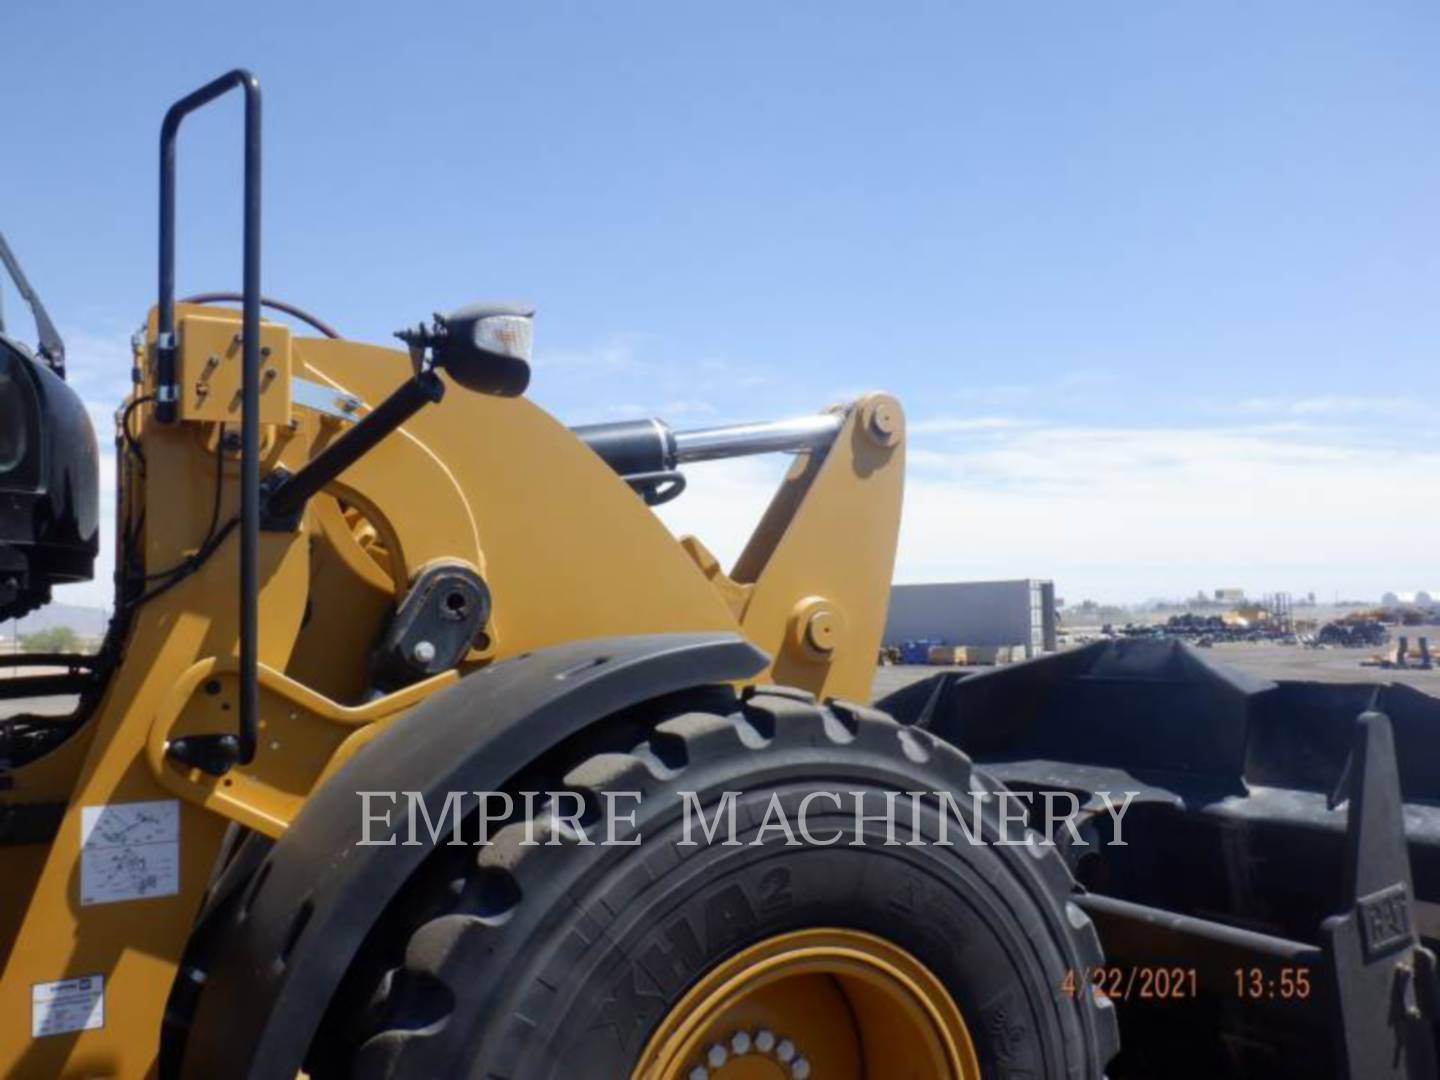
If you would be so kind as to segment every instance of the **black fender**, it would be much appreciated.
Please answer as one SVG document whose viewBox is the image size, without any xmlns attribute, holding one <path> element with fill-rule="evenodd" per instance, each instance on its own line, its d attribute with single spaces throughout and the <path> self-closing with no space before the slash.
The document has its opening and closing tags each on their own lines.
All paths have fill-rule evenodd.
<svg viewBox="0 0 1440 1080">
<path fill-rule="evenodd" d="M 498 662 L 431 697 L 388 727 L 314 793 L 285 834 L 261 859 L 235 859 L 247 880 L 226 903 L 212 900 L 196 926 L 205 946 L 188 950 L 171 995 L 161 1049 L 161 1074 L 217 1078 L 296 1076 L 326 1007 L 373 924 L 430 851 L 430 845 L 356 846 L 362 835 L 362 791 L 416 791 L 425 793 L 427 805 L 439 808 L 446 792 L 496 791 L 537 757 L 597 720 L 655 697 L 698 686 L 747 679 L 770 662 L 763 652 L 735 633 L 683 633 L 575 641 Z M 405 800 L 397 800 L 390 827 L 403 836 L 408 826 Z"/>
</svg>

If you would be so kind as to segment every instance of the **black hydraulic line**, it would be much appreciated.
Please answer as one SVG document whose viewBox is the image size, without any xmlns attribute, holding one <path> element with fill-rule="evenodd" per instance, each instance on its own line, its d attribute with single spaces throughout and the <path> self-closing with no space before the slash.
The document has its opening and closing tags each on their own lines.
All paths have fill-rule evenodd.
<svg viewBox="0 0 1440 1080">
<path fill-rule="evenodd" d="M 265 524 L 278 528 L 291 528 L 307 501 L 426 405 L 440 401 L 444 393 L 444 384 L 433 371 L 424 370 L 403 384 L 342 436 L 294 474 L 285 478 L 268 492 L 264 508 Z"/>
<path fill-rule="evenodd" d="M 141 406 L 154 400 L 153 394 L 147 394 L 133 398 L 126 406 L 121 414 L 119 427 L 124 441 L 127 447 L 144 466 L 145 460 L 143 450 L 132 432 L 130 421 L 133 414 Z"/>
<path fill-rule="evenodd" d="M 178 579 L 196 571 L 215 549 L 220 523 L 220 512 L 223 499 L 224 477 L 225 425 L 220 423 L 215 453 L 215 473 L 212 498 L 212 508 L 205 536 L 196 551 L 175 565 L 159 571 L 147 573 L 140 577 L 140 581 L 145 583 L 173 578 Z"/>
<path fill-rule="evenodd" d="M 126 605 L 127 610 L 131 611 L 163 594 L 182 582 L 208 560 L 239 524 L 239 518 L 233 518 L 218 528 L 207 542 L 185 561 L 168 571 L 162 573 L 163 580 L 132 599 Z M 148 577 L 141 581 L 149 581 Z"/>
<path fill-rule="evenodd" d="M 262 307 L 267 307 L 292 316 L 304 322 L 327 337 L 337 340 L 343 336 L 327 323 L 299 306 L 269 297 L 262 296 L 260 302 Z M 182 298 L 179 302 L 190 304 L 207 304 L 243 301 L 243 294 L 231 292 L 222 291 L 196 294 Z"/>
<path fill-rule="evenodd" d="M 244 133 L 242 335 L 243 350 L 240 484 L 239 667 L 240 692 L 237 761 L 243 765 L 254 758 L 258 720 L 258 673 L 259 415 L 261 155 L 261 95 L 257 77 L 243 69 L 234 69 L 173 104 L 163 119 L 160 140 L 160 191 L 159 286 L 155 420 L 166 424 L 177 420 L 176 348 L 174 317 L 175 294 L 176 138 L 183 118 L 233 89 L 240 88 L 245 96 Z"/>
</svg>

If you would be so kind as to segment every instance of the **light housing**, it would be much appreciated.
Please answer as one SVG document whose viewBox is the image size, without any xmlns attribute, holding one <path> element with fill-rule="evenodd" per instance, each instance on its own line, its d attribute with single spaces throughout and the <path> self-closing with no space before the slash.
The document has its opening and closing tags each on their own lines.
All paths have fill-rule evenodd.
<svg viewBox="0 0 1440 1080">
<path fill-rule="evenodd" d="M 519 396 L 527 388 L 530 376 L 530 359 L 533 337 L 533 308 L 509 304 L 481 303 L 468 306 L 436 320 L 443 333 L 433 342 L 432 353 L 435 365 L 443 369 L 461 386 L 472 391 L 503 397 Z"/>
</svg>

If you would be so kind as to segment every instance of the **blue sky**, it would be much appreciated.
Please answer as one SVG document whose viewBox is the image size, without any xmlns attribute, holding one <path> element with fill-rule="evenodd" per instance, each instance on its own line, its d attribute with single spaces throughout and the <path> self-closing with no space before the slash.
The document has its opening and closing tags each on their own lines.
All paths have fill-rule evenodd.
<svg viewBox="0 0 1440 1080">
<path fill-rule="evenodd" d="M 871 387 L 898 393 L 914 425 L 900 580 L 1052 575 L 1064 597 L 1134 600 L 1230 585 L 1372 598 L 1387 589 L 1439 588 L 1435 347 L 1440 338 L 1440 13 L 1421 3 L 981 3 L 93 4 L 27 1 L 5 5 L 0 222 L 71 343 L 76 381 L 103 418 L 125 387 L 125 340 L 154 298 L 155 134 L 168 101 L 237 62 L 258 72 L 266 92 L 265 290 L 313 309 L 354 337 L 382 341 L 397 327 L 479 297 L 524 297 L 539 307 L 533 396 L 567 422 L 656 413 L 683 427 L 809 411 Z M 238 282 L 238 101 L 188 122 L 182 151 L 180 288 L 230 288 Z M 702 466 L 667 520 L 733 555 L 776 477 L 776 462 Z"/>
</svg>

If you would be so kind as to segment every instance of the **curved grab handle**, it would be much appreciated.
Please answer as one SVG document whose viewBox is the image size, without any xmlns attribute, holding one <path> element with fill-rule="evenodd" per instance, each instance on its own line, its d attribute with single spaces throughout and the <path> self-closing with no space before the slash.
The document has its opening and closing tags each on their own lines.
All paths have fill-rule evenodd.
<svg viewBox="0 0 1440 1080">
<path fill-rule="evenodd" d="M 242 326 L 243 365 L 242 369 L 239 664 L 240 672 L 239 730 L 236 758 L 246 764 L 254 757 L 258 716 L 257 665 L 259 492 L 259 424 L 258 420 L 260 331 L 261 94 L 257 78 L 245 69 L 234 69 L 174 103 L 165 115 L 160 133 L 159 284 L 156 354 L 155 420 L 169 424 L 177 419 L 176 349 L 174 318 L 175 292 L 176 140 L 182 119 L 233 89 L 241 88 L 245 96 L 244 143 Z"/>
<path fill-rule="evenodd" d="M 258 332 L 259 318 L 261 99 L 258 79 L 246 69 L 234 69 L 174 103 L 165 114 L 160 134 L 159 237 L 159 282 L 157 356 L 156 419 L 164 424 L 176 420 L 178 393 L 175 368 L 176 346 L 174 335 L 176 179 L 176 141 L 182 119 L 235 88 L 245 90 L 243 262 L 243 289 L 246 368 L 250 368 L 252 347 L 258 364 L 258 343 L 252 329 Z"/>
</svg>

